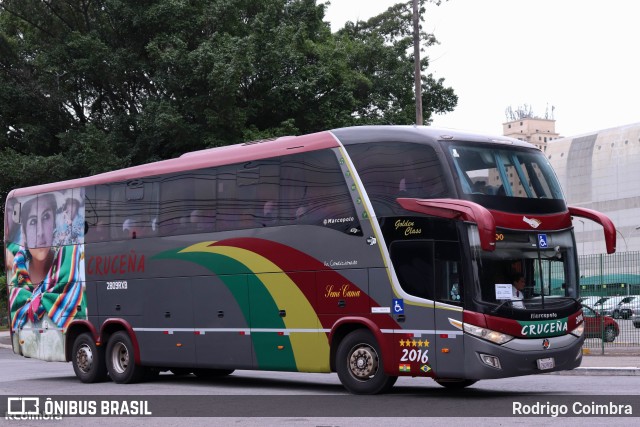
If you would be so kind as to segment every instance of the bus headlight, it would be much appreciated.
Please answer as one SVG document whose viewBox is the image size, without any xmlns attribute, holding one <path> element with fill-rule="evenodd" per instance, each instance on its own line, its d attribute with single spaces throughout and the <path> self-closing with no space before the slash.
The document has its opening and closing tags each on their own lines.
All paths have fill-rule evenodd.
<svg viewBox="0 0 640 427">
<path fill-rule="evenodd" d="M 577 337 L 581 337 L 583 335 L 584 331 L 584 322 L 578 326 L 578 327 L 571 331 L 571 334 Z"/>
<path fill-rule="evenodd" d="M 503 344 L 513 339 L 513 336 L 495 331 L 466 323 L 464 325 L 464 331 L 472 335 L 491 342 L 498 344 Z"/>
</svg>

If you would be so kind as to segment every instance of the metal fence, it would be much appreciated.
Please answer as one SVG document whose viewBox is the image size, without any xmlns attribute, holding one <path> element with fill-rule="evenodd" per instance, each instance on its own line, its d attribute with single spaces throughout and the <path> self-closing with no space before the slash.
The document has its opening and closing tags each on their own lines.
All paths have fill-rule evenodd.
<svg viewBox="0 0 640 427">
<path fill-rule="evenodd" d="M 583 255 L 579 257 L 580 279 L 580 297 L 590 297 L 582 303 L 593 308 L 595 313 L 585 309 L 585 316 L 591 316 L 588 323 L 589 330 L 583 346 L 591 351 L 604 353 L 608 350 L 621 349 L 635 349 L 640 351 L 640 319 L 635 319 L 635 326 L 633 314 L 640 315 L 640 252 L 635 252 L 625 252 L 608 255 L 604 254 Z M 611 332 L 617 328 L 615 337 Z M 603 300 L 604 296 L 610 299 Z"/>
</svg>

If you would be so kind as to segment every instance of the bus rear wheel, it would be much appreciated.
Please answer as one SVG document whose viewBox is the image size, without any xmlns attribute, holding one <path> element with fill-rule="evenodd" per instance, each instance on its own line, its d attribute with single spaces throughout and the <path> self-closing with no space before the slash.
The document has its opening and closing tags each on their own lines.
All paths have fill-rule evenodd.
<svg viewBox="0 0 640 427">
<path fill-rule="evenodd" d="M 475 384 L 478 380 L 452 379 L 434 379 L 435 382 L 442 386 L 446 388 L 453 389 L 462 389 Z"/>
<path fill-rule="evenodd" d="M 383 362 L 378 343 L 369 331 L 360 329 L 350 333 L 339 344 L 336 355 L 336 370 L 342 385 L 351 393 L 368 395 L 382 393 L 389 390 L 396 383 L 397 377 L 384 374 Z"/>
<path fill-rule="evenodd" d="M 86 332 L 79 335 L 74 341 L 72 349 L 72 363 L 75 374 L 83 383 L 92 383 L 101 382 L 107 379 L 107 370 L 104 357 L 104 349 L 96 345 L 92 335 Z"/>
<path fill-rule="evenodd" d="M 126 332 L 120 331 L 113 334 L 109 339 L 106 352 L 106 364 L 109 375 L 114 382 L 126 384 L 138 382 L 143 379 L 145 372 L 144 367 L 135 365 L 134 354 L 134 348 L 131 340 Z"/>
</svg>

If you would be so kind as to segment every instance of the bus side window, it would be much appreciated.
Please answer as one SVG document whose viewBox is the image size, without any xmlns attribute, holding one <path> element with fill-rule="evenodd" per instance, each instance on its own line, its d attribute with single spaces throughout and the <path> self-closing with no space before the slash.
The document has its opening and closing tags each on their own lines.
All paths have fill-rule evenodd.
<svg viewBox="0 0 640 427">
<path fill-rule="evenodd" d="M 217 231 L 237 230 L 253 228 L 257 227 L 259 210 L 263 205 L 258 203 L 256 192 L 259 179 L 259 170 L 255 162 L 249 162 L 245 164 L 235 164 L 223 166 L 218 169 L 217 190 L 217 216 L 216 227 Z"/>
<path fill-rule="evenodd" d="M 85 238 L 85 243 L 110 241 L 111 215 L 110 210 L 109 185 L 97 185 L 91 186 L 85 188 L 85 220 L 87 223 L 87 230 Z"/>
<path fill-rule="evenodd" d="M 160 185 L 160 217 L 158 221 L 159 235 L 164 236 L 179 235 L 214 231 L 216 222 L 216 169 L 209 168 L 164 177 Z"/>
<path fill-rule="evenodd" d="M 435 247 L 435 266 L 436 300 L 458 305 L 462 305 L 464 294 L 464 284 L 462 280 L 460 258 L 461 260 L 459 245 L 457 242 L 449 242 L 437 241 Z"/>
<path fill-rule="evenodd" d="M 279 199 L 280 173 L 280 158 L 274 159 L 266 159 L 259 162 L 259 175 L 256 192 L 258 209 L 257 216 L 257 227 L 268 227 L 280 225 L 280 220 L 281 202 Z"/>
<path fill-rule="evenodd" d="M 284 157 L 281 167 L 280 196 L 282 210 L 281 215 L 286 222 L 295 224 L 320 226 L 346 233 L 353 234 L 352 230 L 360 227 L 350 194 L 338 161 L 334 152 L 330 150 L 322 150 L 294 155 Z"/>
<path fill-rule="evenodd" d="M 419 240 L 411 241 L 396 241 L 391 244 L 390 248 L 390 252 L 392 260 L 398 279 L 403 290 L 411 295 L 428 299 L 433 299 L 434 279 L 434 260 L 433 241 Z"/>
<path fill-rule="evenodd" d="M 196 209 L 190 212 L 189 219 L 189 229 L 195 232 L 210 232 L 215 230 L 215 213 L 213 210 L 203 209 Z"/>
<path fill-rule="evenodd" d="M 432 147 L 425 145 L 393 141 L 383 142 L 347 145 L 347 150 L 356 167 L 374 209 L 378 217 L 407 214 L 397 202 L 396 198 L 439 198 L 448 196 L 450 193 L 446 186 L 443 170 L 436 152 Z"/>
<path fill-rule="evenodd" d="M 111 229 L 111 238 L 115 240 L 137 239 L 145 237 L 151 237 L 155 235 L 155 224 L 157 224 L 158 210 L 158 199 L 159 187 L 157 178 L 147 178 L 143 179 L 135 179 L 110 185 L 111 223 L 115 225 Z"/>
</svg>

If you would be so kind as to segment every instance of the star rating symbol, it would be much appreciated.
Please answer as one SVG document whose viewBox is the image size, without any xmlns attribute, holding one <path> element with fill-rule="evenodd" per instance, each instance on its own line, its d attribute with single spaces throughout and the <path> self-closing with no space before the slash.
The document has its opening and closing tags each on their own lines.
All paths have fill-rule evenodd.
<svg viewBox="0 0 640 427">
<path fill-rule="evenodd" d="M 426 338 L 423 342 L 423 340 L 409 339 L 403 340 L 405 339 L 400 339 L 399 342 L 400 347 L 428 347 L 430 343 Z"/>
</svg>

